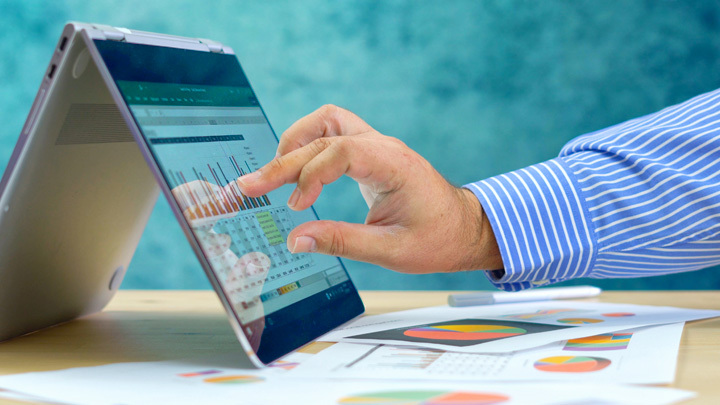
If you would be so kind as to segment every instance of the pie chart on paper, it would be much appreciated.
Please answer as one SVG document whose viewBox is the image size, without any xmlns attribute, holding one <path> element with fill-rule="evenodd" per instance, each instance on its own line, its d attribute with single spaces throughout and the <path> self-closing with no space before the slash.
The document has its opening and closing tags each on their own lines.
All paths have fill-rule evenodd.
<svg viewBox="0 0 720 405">
<path fill-rule="evenodd" d="M 579 356 L 554 356 L 541 359 L 534 363 L 534 367 L 538 370 L 548 372 L 579 373 L 592 372 L 604 369 L 611 364 L 610 360 L 604 358 Z"/>
<path fill-rule="evenodd" d="M 556 321 L 560 323 L 571 324 L 590 324 L 603 322 L 603 320 L 590 318 L 565 318 L 563 319 L 559 319 Z"/>
<path fill-rule="evenodd" d="M 626 317 L 635 316 L 635 314 L 634 313 L 624 312 L 618 312 L 614 313 L 606 313 L 602 314 L 602 316 L 607 317 Z"/>
<path fill-rule="evenodd" d="M 366 393 L 345 397 L 339 400 L 337 404 L 348 405 L 489 405 L 500 404 L 510 399 L 509 397 L 500 394 L 476 392 L 448 391 L 416 391 L 408 390 L 406 391 L 391 391 Z"/>
<path fill-rule="evenodd" d="M 436 325 L 411 328 L 403 332 L 405 336 L 425 339 L 430 340 L 455 340 L 478 341 L 511 337 L 526 334 L 527 330 L 514 326 L 492 325 L 461 325 Z"/>
<path fill-rule="evenodd" d="M 232 375 L 230 376 L 213 377 L 204 379 L 203 382 L 207 383 L 216 384 L 242 384 L 255 383 L 265 381 L 262 377 L 251 375 Z"/>
<path fill-rule="evenodd" d="M 627 349 L 633 333 L 607 333 L 598 335 L 573 339 L 567 341 L 563 350 L 566 351 L 598 351 L 621 350 Z"/>
</svg>

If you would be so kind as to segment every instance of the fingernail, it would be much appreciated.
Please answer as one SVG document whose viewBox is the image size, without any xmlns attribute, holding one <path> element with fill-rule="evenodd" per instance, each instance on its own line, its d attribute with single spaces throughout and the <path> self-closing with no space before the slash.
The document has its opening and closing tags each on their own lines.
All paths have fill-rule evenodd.
<svg viewBox="0 0 720 405">
<path fill-rule="evenodd" d="M 250 185 L 258 180 L 260 176 L 261 172 L 259 170 L 254 172 L 253 172 L 240 177 L 236 180 L 242 185 Z"/>
<path fill-rule="evenodd" d="M 294 247 L 287 246 L 292 253 L 310 252 L 308 253 L 317 252 L 317 244 L 315 239 L 309 236 L 300 236 L 295 239 Z"/>
<path fill-rule="evenodd" d="M 280 156 L 281 158 L 281 155 L 278 150 L 275 155 L 275 159 L 279 158 Z"/>
<path fill-rule="evenodd" d="M 288 205 L 291 207 L 294 207 L 297 203 L 299 199 L 300 195 L 300 193 L 299 189 L 296 188 L 291 195 L 288 201 Z"/>
</svg>

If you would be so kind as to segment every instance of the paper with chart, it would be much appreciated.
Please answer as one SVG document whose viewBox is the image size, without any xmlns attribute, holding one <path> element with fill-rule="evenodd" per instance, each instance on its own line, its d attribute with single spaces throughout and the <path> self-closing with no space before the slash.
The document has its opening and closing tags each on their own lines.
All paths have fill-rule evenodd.
<svg viewBox="0 0 720 405">
<path fill-rule="evenodd" d="M 232 364 L 246 364 L 245 358 L 231 352 L 225 355 L 173 361 L 123 363 L 45 372 L 0 376 L 0 398 L 16 399 L 37 402 L 41 400 L 54 403 L 91 404 L 116 404 L 205 403 L 204 396 L 218 403 L 236 403 L 220 397 L 228 395 L 227 387 L 252 386 L 285 374 L 314 355 L 301 352 L 294 352 L 263 369 L 236 369 Z M 265 402 L 248 400 L 242 404 L 260 404 Z M 214 393 L 212 387 L 222 388 Z M 217 397 L 217 401 L 212 399 L 213 394 Z"/>
<path fill-rule="evenodd" d="M 292 378 L 287 370 L 294 366 L 276 367 L 265 370 L 245 370 L 214 366 L 213 362 L 181 361 L 124 363 L 56 371 L 0 376 L 0 387 L 12 390 L 9 394 L 0 390 L 0 397 L 43 399 L 48 402 L 96 405 L 195 404 L 292 405 L 388 405 L 393 404 L 414 405 L 513 405 L 530 404 L 534 405 L 594 403 L 611 404 L 669 404 L 692 398 L 694 394 L 686 391 L 664 388 L 579 383 L 481 383 L 388 381 L 305 379 Z"/>
<path fill-rule="evenodd" d="M 643 384 L 663 384 L 673 382 L 676 368 L 678 350 L 684 324 L 678 323 L 608 333 L 558 342 L 538 348 L 515 352 L 489 354 L 448 352 L 439 350 L 397 346 L 338 343 L 309 359 L 294 370 L 291 375 L 313 377 L 412 380 L 485 381 L 546 380 Z"/>
<path fill-rule="evenodd" d="M 533 348 L 559 341 L 647 326 L 690 321 L 720 316 L 720 311 L 620 304 L 594 303 L 574 301 L 548 301 L 542 302 L 454 308 L 446 306 L 410 310 L 361 318 L 320 338 L 323 341 L 343 341 L 361 343 L 413 346 L 468 353 L 501 353 Z"/>
</svg>

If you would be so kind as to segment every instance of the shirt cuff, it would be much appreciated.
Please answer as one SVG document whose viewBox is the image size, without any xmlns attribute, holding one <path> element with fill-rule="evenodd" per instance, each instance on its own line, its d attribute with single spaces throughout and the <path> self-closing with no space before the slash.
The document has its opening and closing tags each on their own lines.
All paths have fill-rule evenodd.
<svg viewBox="0 0 720 405">
<path fill-rule="evenodd" d="M 504 271 L 485 272 L 490 281 L 499 288 L 510 291 L 514 291 L 571 279 L 588 276 L 593 266 L 597 251 L 594 228 L 583 198 L 574 176 L 561 157 L 549 161 L 464 186 L 474 193 L 483 207 L 495 234 L 504 264 Z"/>
</svg>

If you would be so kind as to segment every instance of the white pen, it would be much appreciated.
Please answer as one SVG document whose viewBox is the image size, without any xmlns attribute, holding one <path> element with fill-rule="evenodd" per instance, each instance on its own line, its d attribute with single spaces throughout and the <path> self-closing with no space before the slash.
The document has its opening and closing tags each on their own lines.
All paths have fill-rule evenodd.
<svg viewBox="0 0 720 405">
<path fill-rule="evenodd" d="M 448 298 L 449 305 L 455 307 L 499 304 L 502 303 L 511 303 L 557 299 L 579 298 L 592 297 L 599 295 L 602 291 L 600 288 L 592 286 L 573 286 L 571 287 L 541 288 L 514 292 L 485 292 L 454 294 L 450 294 Z"/>
</svg>

